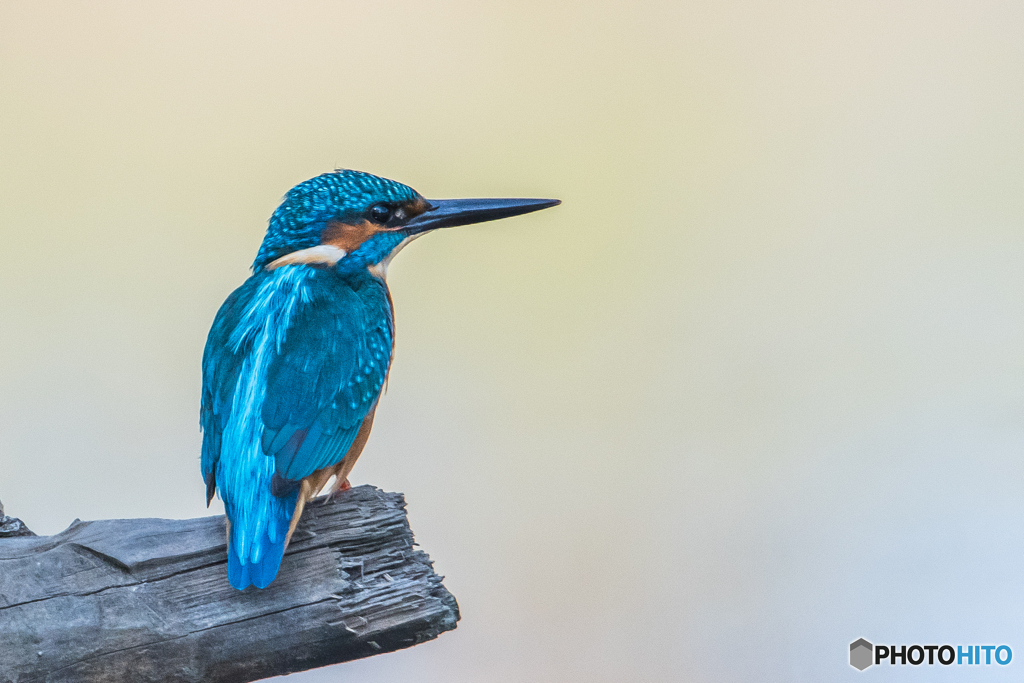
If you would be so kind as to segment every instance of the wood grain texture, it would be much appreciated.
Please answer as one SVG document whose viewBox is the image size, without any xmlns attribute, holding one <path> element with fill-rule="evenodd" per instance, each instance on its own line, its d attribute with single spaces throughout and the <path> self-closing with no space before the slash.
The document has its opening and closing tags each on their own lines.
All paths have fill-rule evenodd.
<svg viewBox="0 0 1024 683">
<path fill-rule="evenodd" d="M 227 580 L 224 517 L 210 517 L 187 520 L 142 519 L 77 522 L 56 536 L 0 538 L 0 683 L 114 682 L 243 683 L 401 649 L 431 639 L 455 627 L 460 615 L 455 598 L 445 589 L 426 554 L 415 549 L 402 495 L 361 485 L 328 502 L 318 498 L 308 505 L 275 581 L 266 589 L 233 590 Z"/>
<path fill-rule="evenodd" d="M 0 500 L 0 538 L 5 538 L 23 536 L 35 536 L 35 534 L 28 529 L 21 520 L 11 517 L 5 515 L 3 503 Z"/>
</svg>

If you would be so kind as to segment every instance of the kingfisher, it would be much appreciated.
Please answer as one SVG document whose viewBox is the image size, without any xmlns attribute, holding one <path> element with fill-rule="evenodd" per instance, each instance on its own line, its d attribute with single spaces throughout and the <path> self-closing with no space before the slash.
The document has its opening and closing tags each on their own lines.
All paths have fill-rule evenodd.
<svg viewBox="0 0 1024 683">
<path fill-rule="evenodd" d="M 201 461 L 208 505 L 216 493 L 223 500 L 227 517 L 228 577 L 234 589 L 265 588 L 276 577 L 285 551 L 306 504 L 334 479 L 329 496 L 349 489 L 348 476 L 369 438 L 377 405 L 389 373 L 395 338 L 393 308 L 386 277 L 390 261 L 406 244 L 432 230 L 510 217 L 558 205 L 558 199 L 462 199 L 428 200 L 407 185 L 359 171 L 339 170 L 314 177 L 292 188 L 272 215 L 248 279 L 221 305 L 210 330 L 203 355 L 200 421 L 203 434 Z"/>
</svg>

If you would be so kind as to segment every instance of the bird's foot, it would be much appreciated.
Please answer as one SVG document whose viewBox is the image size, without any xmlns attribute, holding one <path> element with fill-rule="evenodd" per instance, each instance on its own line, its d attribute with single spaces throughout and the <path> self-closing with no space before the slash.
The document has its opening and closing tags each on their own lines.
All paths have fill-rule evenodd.
<svg viewBox="0 0 1024 683">
<path fill-rule="evenodd" d="M 323 497 L 323 503 L 325 504 L 335 500 L 341 496 L 345 492 L 351 489 L 351 484 L 347 478 L 342 481 L 333 485 L 327 495 Z"/>
</svg>

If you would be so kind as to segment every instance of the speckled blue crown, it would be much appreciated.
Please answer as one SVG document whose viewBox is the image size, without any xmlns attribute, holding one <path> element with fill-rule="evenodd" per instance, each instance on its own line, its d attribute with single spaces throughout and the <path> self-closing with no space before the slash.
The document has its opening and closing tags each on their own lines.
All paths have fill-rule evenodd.
<svg viewBox="0 0 1024 683">
<path fill-rule="evenodd" d="M 351 170 L 338 170 L 306 180 L 292 188 L 270 218 L 268 229 L 253 266 L 254 271 L 287 253 L 316 246 L 327 223 L 334 220 L 354 222 L 360 220 L 371 205 L 381 202 L 404 203 L 420 198 L 419 193 L 404 184 L 367 173 Z"/>
</svg>

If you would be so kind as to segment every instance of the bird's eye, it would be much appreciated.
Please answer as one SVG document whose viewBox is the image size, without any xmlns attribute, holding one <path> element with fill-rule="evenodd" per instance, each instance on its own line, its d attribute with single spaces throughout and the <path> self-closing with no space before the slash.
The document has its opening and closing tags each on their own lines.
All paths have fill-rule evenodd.
<svg viewBox="0 0 1024 683">
<path fill-rule="evenodd" d="M 392 215 L 392 208 L 384 204 L 375 204 L 369 208 L 369 217 L 375 222 L 381 224 L 386 224 Z"/>
</svg>

